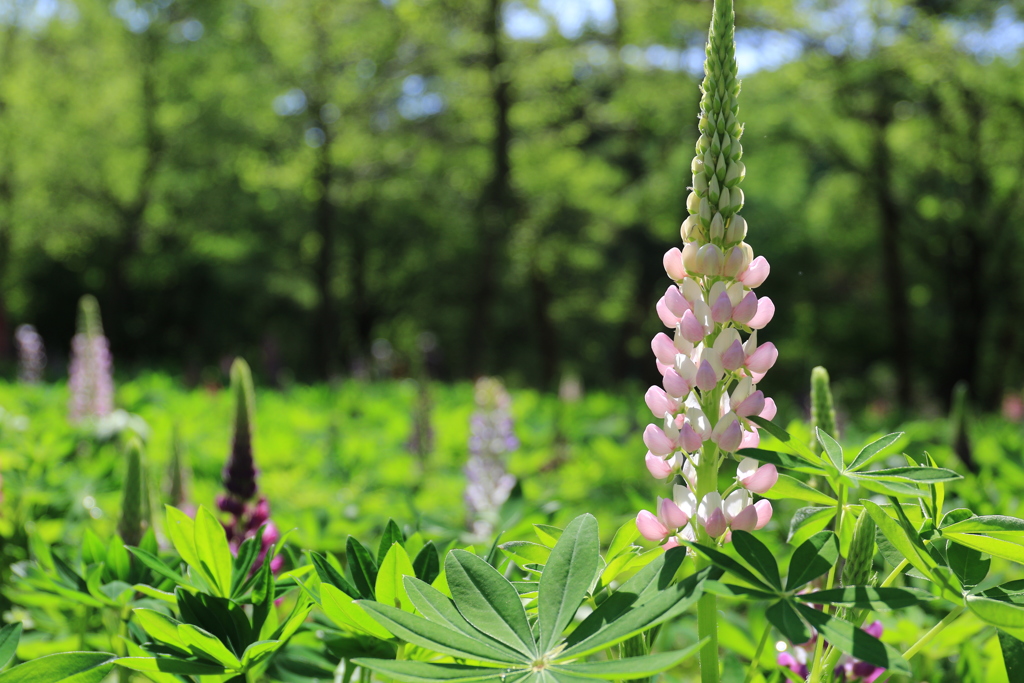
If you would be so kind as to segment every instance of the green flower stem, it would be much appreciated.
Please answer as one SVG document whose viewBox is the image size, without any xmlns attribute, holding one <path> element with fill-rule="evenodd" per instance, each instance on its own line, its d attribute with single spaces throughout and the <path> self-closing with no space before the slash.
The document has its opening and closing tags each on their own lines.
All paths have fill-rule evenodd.
<svg viewBox="0 0 1024 683">
<path fill-rule="evenodd" d="M 701 683 L 719 683 L 718 623 L 717 596 L 705 592 L 698 602 L 698 630 L 699 638 L 709 638 L 708 642 L 700 651 Z M 696 498 L 698 502 L 702 501 L 705 495 L 718 489 L 719 456 L 717 446 L 709 440 L 703 446 L 697 470 L 697 487 Z M 722 389 L 719 387 L 702 396 L 702 409 L 706 415 L 717 415 Z M 709 537 L 702 526 L 697 525 L 697 539 L 699 543 L 713 545 L 715 541 Z M 698 571 L 712 563 L 702 555 L 698 555 L 697 564 Z"/>
<path fill-rule="evenodd" d="M 814 663 L 810 678 L 810 683 L 820 683 L 823 672 L 832 671 L 824 665 L 824 639 L 819 637 L 815 643 Z M 845 486 L 841 484 L 836 488 L 837 498 L 837 510 L 835 518 L 835 530 L 838 537 L 841 529 L 847 490 Z M 828 573 L 826 584 L 826 590 L 833 588 L 835 581 L 837 563 L 831 567 Z M 830 608 L 826 605 L 823 609 L 826 615 L 830 612 Z"/>
<path fill-rule="evenodd" d="M 772 628 L 772 624 L 766 624 L 761 638 L 759 643 L 744 679 L 744 683 L 751 683 L 756 672 L 759 666 L 760 659 L 768 641 Z"/>
<path fill-rule="evenodd" d="M 899 565 L 897 565 L 880 586 L 884 588 L 890 586 L 909 564 L 908 560 L 904 559 Z"/>
<path fill-rule="evenodd" d="M 908 660 L 917 654 L 922 648 L 926 646 L 945 628 L 958 618 L 965 610 L 966 606 L 958 606 L 948 614 L 937 624 L 904 653 L 903 657 Z M 893 671 L 889 670 L 876 680 L 876 683 L 883 683 L 891 677 Z"/>
</svg>

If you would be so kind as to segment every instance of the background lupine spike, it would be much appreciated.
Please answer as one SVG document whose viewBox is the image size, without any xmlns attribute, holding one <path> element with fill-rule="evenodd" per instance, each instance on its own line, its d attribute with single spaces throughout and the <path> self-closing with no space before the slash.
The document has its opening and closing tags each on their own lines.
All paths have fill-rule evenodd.
<svg viewBox="0 0 1024 683">
<path fill-rule="evenodd" d="M 508 454 L 517 449 L 519 444 L 514 432 L 514 426 L 510 411 L 511 399 L 502 382 L 495 378 L 481 378 L 475 384 L 475 399 L 478 409 L 471 417 L 469 446 L 470 456 L 464 469 L 467 481 L 464 497 L 467 509 L 467 519 L 470 528 L 477 537 L 488 538 L 493 533 L 500 509 L 508 499 L 516 483 L 516 477 L 506 471 L 506 461 Z"/>
<path fill-rule="evenodd" d="M 34 384 L 41 381 L 46 364 L 46 357 L 45 346 L 41 337 L 35 327 L 29 324 L 23 324 L 16 327 L 15 338 L 18 352 L 19 370 L 19 380 L 25 383 Z"/>
<path fill-rule="evenodd" d="M 830 385 L 830 378 L 826 369 L 820 365 L 812 369 L 811 379 L 811 448 L 817 454 L 821 453 L 822 447 L 815 435 L 815 428 L 819 429 L 838 440 L 839 436 L 833 398 Z"/>
<path fill-rule="evenodd" d="M 179 426 L 175 424 L 172 435 L 172 448 L 169 469 L 169 488 L 168 495 L 172 506 L 180 509 L 187 505 L 189 501 L 190 472 L 187 462 L 183 444 L 181 438 Z"/>
<path fill-rule="evenodd" d="M 133 436 L 125 445 L 124 450 L 126 469 L 122 496 L 121 515 L 118 525 L 118 532 L 126 545 L 136 546 L 141 540 L 148 525 L 149 516 L 145 509 L 149 498 L 146 489 L 146 479 L 144 471 L 142 442 Z"/>
<path fill-rule="evenodd" d="M 91 338 L 103 335 L 103 328 L 99 305 L 97 300 L 93 295 L 87 294 L 81 297 L 79 303 L 79 309 L 77 323 L 77 332 L 85 335 Z"/>
<path fill-rule="evenodd" d="M 222 474 L 224 486 L 229 492 L 241 501 L 251 500 L 257 492 L 257 470 L 254 463 L 253 442 L 255 403 L 251 370 L 244 359 L 236 358 L 231 367 L 230 373 L 232 394 L 235 400 L 231 454 Z"/>
</svg>

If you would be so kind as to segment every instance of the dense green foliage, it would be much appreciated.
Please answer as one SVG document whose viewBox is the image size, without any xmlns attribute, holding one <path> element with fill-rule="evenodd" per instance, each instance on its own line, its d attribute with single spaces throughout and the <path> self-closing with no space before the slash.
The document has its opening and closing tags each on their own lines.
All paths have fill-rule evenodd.
<svg viewBox="0 0 1024 683">
<path fill-rule="evenodd" d="M 264 378 L 285 368 L 305 379 L 362 367 L 376 338 L 388 339 L 409 364 L 422 331 L 437 335 L 431 366 L 447 378 L 500 371 L 517 384 L 551 387 L 563 372 L 577 372 L 595 387 L 651 375 L 645 342 L 657 326 L 648 309 L 661 283 L 660 255 L 677 234 L 696 125 L 697 69 L 707 23 L 707 3 L 625 0 L 596 4 L 539 2 L 326 0 L 37 3 L 17 0 L 0 11 L 0 359 L 16 323 L 34 322 L 50 347 L 51 377 L 59 375 L 80 293 L 97 294 L 119 364 L 157 364 L 198 379 L 225 354 L 244 353 Z M 745 186 L 752 245 L 774 264 L 768 295 L 785 302 L 770 333 L 782 352 L 774 393 L 804 394 L 809 367 L 823 363 L 856 399 L 943 406 L 959 379 L 990 406 L 1024 381 L 1020 270 L 1024 96 L 1013 2 L 903 0 L 881 4 L 750 0 L 737 7 L 749 174 Z M 576 26 L 568 15 L 574 6 L 590 18 Z M 525 35 L 532 20 L 547 30 Z"/>
</svg>

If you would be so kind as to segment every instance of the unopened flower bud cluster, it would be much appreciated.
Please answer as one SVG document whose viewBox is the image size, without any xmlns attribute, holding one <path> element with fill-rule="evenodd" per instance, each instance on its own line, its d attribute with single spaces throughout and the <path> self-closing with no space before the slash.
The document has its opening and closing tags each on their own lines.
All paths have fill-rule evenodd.
<svg viewBox="0 0 1024 683">
<path fill-rule="evenodd" d="M 773 343 L 758 344 L 757 332 L 768 324 L 776 311 L 770 297 L 758 297 L 754 291 L 766 280 L 770 269 L 766 258 L 755 255 L 746 241 L 747 223 L 738 213 L 743 205 L 742 127 L 737 121 L 739 84 L 736 78 L 734 45 L 731 40 L 715 41 L 714 28 L 707 49 L 696 154 L 691 163 L 692 187 L 686 203 L 689 215 L 681 225 L 682 248 L 669 249 L 662 262 L 672 282 L 655 308 L 669 332 L 657 334 L 651 343 L 663 384 L 649 388 L 645 399 L 656 420 L 644 432 L 647 468 L 654 477 L 675 482 L 671 498 L 660 498 L 656 512 L 640 511 L 637 526 L 644 537 L 674 546 L 681 540 L 696 540 L 698 525 L 712 539 L 728 540 L 731 529 L 758 530 L 770 520 L 773 511 L 769 500 L 754 501 L 752 494 L 765 494 L 779 478 L 774 466 L 746 458 L 738 463 L 735 482 L 727 491 L 709 490 L 698 499 L 698 473 L 701 457 L 714 457 L 720 465 L 729 454 L 759 445 L 759 434 L 749 417 L 773 418 L 777 407 L 756 386 L 777 360 L 778 353 Z M 726 34 L 731 35 L 731 14 L 715 18 Z"/>
</svg>

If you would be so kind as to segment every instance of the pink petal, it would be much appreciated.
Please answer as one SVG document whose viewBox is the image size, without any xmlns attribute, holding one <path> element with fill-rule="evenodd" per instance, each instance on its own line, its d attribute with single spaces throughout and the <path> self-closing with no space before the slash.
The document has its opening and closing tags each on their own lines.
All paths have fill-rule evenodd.
<svg viewBox="0 0 1024 683">
<path fill-rule="evenodd" d="M 770 271 L 770 267 L 768 261 L 762 256 L 757 256 L 751 263 L 742 273 L 740 273 L 737 279 L 751 289 L 755 288 L 762 284 L 768 276 Z"/>
<path fill-rule="evenodd" d="M 696 259 L 699 273 L 706 275 L 716 276 L 721 274 L 722 267 L 724 263 L 724 256 L 720 248 L 714 244 L 705 244 L 699 248 Z"/>
<path fill-rule="evenodd" d="M 765 405 L 759 416 L 760 417 L 767 420 L 771 420 L 777 415 L 777 406 L 772 398 L 769 397 L 765 399 Z"/>
<path fill-rule="evenodd" d="M 666 327 L 673 328 L 678 324 L 679 318 L 671 313 L 666 304 L 664 297 L 663 297 L 656 303 L 656 311 L 661 321 Z"/>
<path fill-rule="evenodd" d="M 736 322 L 741 324 L 745 324 L 754 316 L 757 311 L 757 296 L 752 292 L 748 292 L 733 309 L 732 319 Z"/>
<path fill-rule="evenodd" d="M 648 451 L 645 457 L 645 463 L 651 475 L 658 479 L 664 479 L 671 475 L 673 471 L 671 462 Z"/>
<path fill-rule="evenodd" d="M 691 383 L 686 380 L 673 369 L 669 367 L 663 375 L 663 384 L 667 393 L 671 396 L 678 398 L 688 395 L 692 389 Z"/>
<path fill-rule="evenodd" d="M 730 525 L 733 530 L 751 531 L 755 530 L 758 522 L 758 514 L 754 505 L 749 505 L 734 517 Z"/>
<path fill-rule="evenodd" d="M 740 482 L 743 487 L 754 493 L 763 494 L 770 490 L 776 483 L 779 476 L 775 465 L 769 463 L 759 467 L 751 476 Z"/>
<path fill-rule="evenodd" d="M 659 501 L 659 511 L 658 518 L 667 528 L 679 528 L 685 526 L 689 521 L 688 515 L 679 508 L 671 499 L 661 498 Z"/>
<path fill-rule="evenodd" d="M 648 540 L 653 541 L 660 541 L 669 535 L 670 531 L 658 520 L 656 516 L 646 510 L 642 510 L 637 516 L 636 523 L 638 529 L 642 536 Z"/>
<path fill-rule="evenodd" d="M 653 424 L 649 424 L 645 430 L 643 436 L 644 443 L 653 454 L 657 455 L 666 456 L 672 454 L 675 449 L 675 445 L 672 439 L 667 436 L 662 429 Z"/>
<path fill-rule="evenodd" d="M 767 499 L 763 499 L 756 502 L 753 507 L 756 507 L 758 520 L 755 530 L 758 530 L 764 527 L 772 519 L 773 509 L 771 503 Z"/>
<path fill-rule="evenodd" d="M 757 303 L 757 313 L 751 318 L 747 324 L 752 329 L 762 329 L 770 322 L 774 315 L 775 311 L 775 306 L 769 297 L 761 297 Z"/>
<path fill-rule="evenodd" d="M 726 532 L 728 528 L 727 520 L 723 512 L 720 508 L 715 508 L 708 518 L 704 526 L 706 531 L 710 537 L 717 538 Z"/>
<path fill-rule="evenodd" d="M 677 317 L 681 317 L 686 311 L 692 308 L 689 302 L 685 299 L 676 285 L 670 285 L 665 292 L 664 299 L 667 307 L 672 314 Z"/>
<path fill-rule="evenodd" d="M 715 387 L 717 383 L 717 375 L 708 360 L 702 360 L 701 364 L 697 371 L 695 385 L 703 391 L 709 391 Z"/>
<path fill-rule="evenodd" d="M 711 315 L 713 320 L 718 323 L 724 323 L 730 320 L 732 316 L 733 310 L 732 304 L 727 293 L 724 291 L 721 292 L 711 308 Z"/>
<path fill-rule="evenodd" d="M 661 546 L 666 551 L 676 547 L 679 547 L 680 545 L 679 541 L 675 537 L 671 537 Z"/>
<path fill-rule="evenodd" d="M 663 332 L 659 332 L 652 340 L 651 347 L 657 360 L 665 365 L 672 366 L 675 361 L 675 357 L 678 352 L 671 338 Z"/>
<path fill-rule="evenodd" d="M 778 351 L 773 343 L 768 342 L 761 345 L 747 358 L 746 365 L 753 373 L 765 373 L 776 363 L 778 356 Z"/>
<path fill-rule="evenodd" d="M 742 367 L 746 359 L 741 343 L 735 339 L 732 344 L 721 354 L 721 361 L 724 368 L 729 371 L 733 371 Z"/>
<path fill-rule="evenodd" d="M 655 386 L 651 386 L 645 394 L 645 402 L 656 418 L 663 418 L 666 413 L 674 413 L 677 407 L 676 402 L 671 399 L 662 388 Z"/>
<path fill-rule="evenodd" d="M 743 431 L 738 421 L 734 418 L 720 421 L 715 427 L 712 434 L 712 439 L 724 452 L 735 452 L 739 447 L 742 441 Z"/>
<path fill-rule="evenodd" d="M 679 323 L 679 331 L 683 338 L 692 343 L 696 344 L 703 340 L 705 336 L 705 330 L 703 326 L 694 314 L 692 310 L 687 310 L 678 321 Z"/>
<path fill-rule="evenodd" d="M 760 437 L 756 429 L 750 431 L 744 430 L 741 442 L 739 448 L 736 450 L 742 450 L 748 448 L 757 448 L 760 444 Z"/>
<path fill-rule="evenodd" d="M 758 390 L 752 393 L 742 401 L 733 407 L 733 411 L 740 417 L 747 417 L 751 415 L 757 415 L 764 409 L 765 403 L 764 395 L 762 391 Z"/>
<path fill-rule="evenodd" d="M 663 258 L 663 264 L 666 272 L 671 279 L 678 281 L 686 278 L 686 272 L 682 262 L 682 254 L 679 248 L 673 247 L 666 252 Z"/>
<path fill-rule="evenodd" d="M 681 449 L 691 453 L 700 449 L 703 444 L 703 440 L 699 434 L 695 431 L 690 423 L 686 422 L 680 429 L 679 440 Z"/>
</svg>

